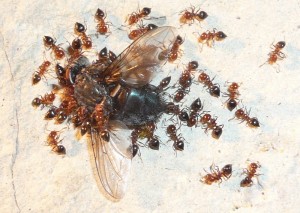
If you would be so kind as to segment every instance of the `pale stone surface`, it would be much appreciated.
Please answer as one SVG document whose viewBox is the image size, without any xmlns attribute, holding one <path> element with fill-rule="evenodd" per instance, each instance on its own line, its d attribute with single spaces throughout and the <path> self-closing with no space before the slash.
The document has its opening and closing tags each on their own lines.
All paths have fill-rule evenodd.
<svg viewBox="0 0 300 213">
<path fill-rule="evenodd" d="M 198 96 L 204 103 L 204 109 L 218 116 L 218 122 L 224 125 L 224 133 L 218 141 L 214 140 L 200 128 L 190 130 L 182 126 L 182 135 L 187 141 L 184 152 L 175 154 L 171 142 L 162 145 L 158 153 L 141 147 L 141 160 L 137 156 L 133 161 L 132 175 L 125 198 L 116 204 L 108 200 L 99 192 L 91 170 L 85 139 L 77 141 L 72 130 L 63 133 L 63 142 L 69 153 L 64 157 L 58 156 L 51 152 L 49 147 L 44 146 L 47 130 L 53 128 L 52 124 L 47 124 L 42 118 L 45 111 L 35 110 L 31 107 L 31 101 L 35 97 L 49 91 L 49 86 L 42 82 L 36 86 L 31 86 L 31 76 L 44 59 L 42 39 L 44 35 L 54 36 L 60 44 L 73 39 L 73 26 L 75 22 L 86 22 L 89 34 L 95 34 L 95 24 L 93 15 L 98 7 L 107 11 L 107 19 L 115 26 L 121 26 L 127 14 L 137 9 L 138 5 L 151 7 L 153 16 L 166 16 L 166 20 L 153 20 L 154 23 L 164 22 L 164 25 L 179 27 L 178 13 L 191 4 L 197 6 L 198 1 L 166 1 L 105 1 L 47 1 L 31 2 L 5 1 L 1 3 L 0 12 L 0 68 L 1 108 L 0 115 L 2 123 L 0 142 L 0 208 L 1 212 L 176 212 L 225 212 L 237 210 L 244 212 L 297 212 L 300 205 L 298 194 L 300 177 L 299 148 L 300 98 L 299 76 L 300 62 L 300 2 L 295 0 L 288 1 L 205 1 L 200 7 L 210 15 L 203 23 L 180 27 L 177 31 L 185 38 L 183 54 L 177 66 L 167 66 L 165 73 L 171 72 L 173 84 L 183 68 L 182 64 L 186 64 L 191 60 L 198 60 L 201 69 L 206 69 L 225 92 L 224 82 L 229 81 L 242 82 L 240 93 L 244 105 L 251 109 L 251 115 L 258 117 L 261 122 L 261 128 L 253 130 L 236 121 L 227 121 L 234 115 L 222 106 L 226 98 L 222 97 L 218 99 L 210 97 L 202 86 L 194 84 L 186 102 L 187 106 Z M 199 183 L 200 174 L 205 174 L 203 168 L 208 169 L 212 162 L 221 166 L 232 162 L 234 171 L 230 180 L 210 186 Z M 111 26 L 112 34 L 107 38 L 93 36 L 96 52 L 105 46 L 119 54 L 130 42 L 126 36 L 126 32 Z M 222 42 L 217 42 L 213 48 L 204 47 L 201 53 L 193 32 L 202 32 L 214 28 L 224 31 L 229 36 Z M 261 166 L 259 179 L 263 188 L 255 184 L 250 188 L 239 188 L 242 170 L 247 166 L 247 159 L 260 162 Z M 280 73 L 268 64 L 258 67 L 267 60 L 271 42 L 285 40 L 287 44 L 283 51 L 288 57 L 280 62 Z M 162 128 L 159 135 L 165 143 L 168 139 Z M 49 54 L 45 53 L 48 60 Z"/>
</svg>

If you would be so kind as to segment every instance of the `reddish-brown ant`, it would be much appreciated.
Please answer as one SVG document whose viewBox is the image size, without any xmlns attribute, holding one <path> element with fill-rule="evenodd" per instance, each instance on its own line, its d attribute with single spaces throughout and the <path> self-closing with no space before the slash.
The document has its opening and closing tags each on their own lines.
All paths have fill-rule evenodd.
<svg viewBox="0 0 300 213">
<path fill-rule="evenodd" d="M 210 171 L 211 173 L 206 172 L 208 173 L 206 175 L 202 177 L 200 181 L 208 185 L 210 185 L 217 182 L 220 184 L 222 181 L 222 179 L 228 180 L 231 177 L 232 173 L 232 164 L 228 164 L 224 166 L 221 170 L 221 172 L 218 167 L 219 166 L 214 166 L 214 164 L 213 163 L 210 167 Z"/>
<path fill-rule="evenodd" d="M 272 51 L 268 54 L 269 56 L 268 60 L 264 63 L 261 65 L 260 66 L 260 67 L 264 65 L 266 63 L 270 63 L 268 64 L 272 65 L 278 61 L 276 60 L 281 60 L 287 57 L 286 56 L 286 55 L 280 51 L 285 47 L 286 43 L 283 41 L 278 41 L 276 45 L 272 45 L 273 51 Z"/>
<path fill-rule="evenodd" d="M 38 71 L 35 72 L 32 78 L 32 83 L 33 85 L 37 84 L 48 70 L 49 66 L 50 68 L 51 62 L 47 61 L 44 61 L 39 67 Z"/>
<path fill-rule="evenodd" d="M 187 126 L 190 127 L 191 127 L 197 124 L 198 118 L 200 116 L 199 113 L 203 108 L 200 98 L 198 98 L 191 104 L 190 108 L 190 112 L 189 119 L 187 122 Z"/>
<path fill-rule="evenodd" d="M 235 112 L 235 117 L 231 119 L 230 120 L 234 119 L 235 118 L 236 118 L 242 122 L 246 121 L 246 122 L 249 127 L 253 127 L 255 128 L 260 126 L 258 119 L 255 117 L 250 118 L 249 116 L 250 112 L 251 111 L 247 112 L 248 111 L 241 108 L 239 109 Z"/>
<path fill-rule="evenodd" d="M 95 18 L 98 23 L 96 28 L 97 32 L 101 34 L 101 35 L 105 35 L 105 34 L 109 33 L 109 24 L 110 23 L 106 22 L 105 23 L 106 13 L 102 11 L 102 10 L 98 8 L 94 17 L 95 17 Z"/>
<path fill-rule="evenodd" d="M 129 39 L 134 40 L 138 39 L 138 38 L 144 34 L 149 31 L 157 28 L 157 26 L 153 24 L 149 24 L 146 26 L 142 24 L 141 23 L 141 27 L 140 25 L 137 29 L 131 31 L 128 35 Z"/>
<path fill-rule="evenodd" d="M 247 175 L 246 176 L 240 183 L 240 186 L 243 187 L 249 187 L 253 185 L 253 183 L 252 178 L 255 177 L 257 178 L 259 175 L 261 175 L 256 173 L 257 169 L 261 167 L 259 163 L 258 162 L 256 163 L 250 163 L 247 170 L 246 168 L 245 171 L 242 173 Z M 261 186 L 261 185 L 258 180 L 258 178 L 257 180 L 259 185 Z"/>
<path fill-rule="evenodd" d="M 69 55 L 71 56 L 68 60 L 69 63 L 71 63 L 77 59 L 82 55 L 82 43 L 80 39 L 76 38 L 72 41 L 72 43 L 68 49 Z"/>
<path fill-rule="evenodd" d="M 205 11 L 201 11 L 200 8 L 196 10 L 197 9 L 193 6 L 189 7 L 191 8 L 186 9 L 185 10 L 181 12 L 180 22 L 183 24 L 191 24 L 195 21 L 194 20 L 200 21 L 198 22 L 202 21 L 208 17 L 208 15 Z M 188 10 L 190 9 L 190 11 Z"/>
<path fill-rule="evenodd" d="M 218 84 L 215 84 L 212 82 L 214 78 L 211 80 L 208 74 L 206 74 L 203 70 L 198 77 L 198 81 L 203 84 L 207 87 L 211 96 L 218 97 L 220 96 L 220 88 Z"/>
<path fill-rule="evenodd" d="M 62 48 L 55 44 L 56 42 L 52 37 L 48 36 L 44 36 L 43 40 L 44 42 L 45 47 L 46 47 L 52 50 L 52 52 L 53 52 L 56 59 L 59 60 L 63 59 L 65 57 L 65 53 Z"/>
<path fill-rule="evenodd" d="M 178 35 L 171 48 L 170 49 L 166 49 L 161 52 L 158 57 L 159 57 L 160 60 L 163 60 L 168 59 L 168 62 L 172 63 L 173 62 L 178 58 L 179 53 L 179 49 L 180 45 L 182 45 L 184 41 L 182 37 Z"/>
<path fill-rule="evenodd" d="M 206 133 L 209 129 L 212 130 L 212 137 L 216 139 L 219 139 L 220 135 L 221 137 L 223 126 L 225 125 L 218 125 L 216 121 L 217 121 L 217 118 L 211 118 L 213 117 L 209 114 L 207 113 L 203 115 L 202 115 L 200 119 L 200 124 L 201 122 L 204 126 L 205 130 Z"/>
<path fill-rule="evenodd" d="M 229 92 L 224 95 L 228 97 L 228 100 L 226 102 L 227 107 L 231 112 L 235 107 L 236 109 L 237 103 L 238 105 L 237 99 L 239 96 L 240 95 L 238 89 L 240 85 L 238 83 L 234 82 L 232 82 L 228 87 L 227 91 Z"/>
<path fill-rule="evenodd" d="M 226 34 L 221 31 L 217 31 L 216 29 L 213 29 L 213 31 L 209 31 L 205 32 L 200 35 L 198 34 L 199 35 L 198 40 L 198 42 L 202 44 L 202 47 L 205 43 L 208 47 L 212 47 L 213 46 L 215 41 L 220 41 L 224 40 L 227 36 Z M 202 49 L 201 47 L 201 51 Z"/>
<path fill-rule="evenodd" d="M 55 95 L 52 91 L 51 93 L 47 93 L 43 96 L 38 97 L 33 100 L 32 102 L 32 106 L 35 107 L 39 107 L 41 104 L 43 109 L 44 106 L 47 106 L 52 105 L 54 100 L 55 100 Z"/>
<path fill-rule="evenodd" d="M 86 32 L 86 27 L 82 24 L 78 22 L 76 22 L 74 27 L 74 31 L 76 35 L 80 36 L 83 45 L 82 45 L 84 49 L 88 49 L 92 48 L 92 42 L 91 38 L 87 36 L 85 32 Z"/>
<path fill-rule="evenodd" d="M 151 12 L 151 8 L 144 7 L 142 10 L 138 10 L 137 12 L 134 12 L 129 15 L 128 16 L 126 20 L 127 21 L 129 26 L 133 26 L 132 25 L 137 23 L 137 22 L 143 18 L 147 17 Z"/>
<path fill-rule="evenodd" d="M 167 102 L 166 113 L 168 114 L 172 114 L 178 116 L 179 120 L 183 122 L 187 122 L 189 120 L 189 116 L 186 110 L 184 109 L 182 109 L 180 110 L 179 106 L 174 104 L 173 102 L 169 102 L 168 104 Z"/>
<path fill-rule="evenodd" d="M 61 155 L 66 154 L 66 150 L 64 146 L 62 145 L 58 145 L 62 140 L 63 139 L 59 140 L 60 135 L 60 131 L 51 131 L 48 136 L 47 139 L 47 141 L 48 145 L 52 147 L 52 151 L 53 151 L 58 154 Z"/>
<path fill-rule="evenodd" d="M 184 140 L 183 138 L 178 136 L 177 134 L 177 130 L 175 126 L 175 125 L 172 124 L 167 127 L 167 133 L 172 141 L 173 141 L 173 146 L 175 150 L 179 151 L 183 151 L 184 149 Z"/>
</svg>

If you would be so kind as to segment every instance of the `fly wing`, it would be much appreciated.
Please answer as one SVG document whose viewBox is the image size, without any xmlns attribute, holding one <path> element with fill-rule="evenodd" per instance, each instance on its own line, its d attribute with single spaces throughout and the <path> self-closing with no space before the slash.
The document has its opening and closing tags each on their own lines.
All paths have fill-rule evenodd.
<svg viewBox="0 0 300 213">
<path fill-rule="evenodd" d="M 92 148 L 94 156 L 97 177 L 107 194 L 113 198 L 118 200 L 122 198 L 125 194 L 127 182 L 130 172 L 132 156 L 131 147 L 131 142 L 129 136 L 131 131 L 124 125 L 121 126 L 125 128 L 120 129 L 120 122 L 117 123 L 112 125 L 117 129 L 110 132 L 110 140 L 111 141 L 107 142 L 101 139 L 100 134 L 96 131 L 92 131 L 91 136 Z"/>
<path fill-rule="evenodd" d="M 177 35 L 174 27 L 166 26 L 168 27 L 162 27 L 151 30 L 142 36 L 133 43 L 119 55 L 117 59 L 106 69 L 107 81 L 108 83 L 113 82 L 120 80 L 131 86 L 135 87 L 139 87 L 143 86 L 148 83 L 152 80 L 156 72 L 158 72 L 160 67 L 161 66 L 166 63 L 167 57 L 159 57 L 160 53 L 167 50 L 171 47 L 175 40 Z"/>
</svg>

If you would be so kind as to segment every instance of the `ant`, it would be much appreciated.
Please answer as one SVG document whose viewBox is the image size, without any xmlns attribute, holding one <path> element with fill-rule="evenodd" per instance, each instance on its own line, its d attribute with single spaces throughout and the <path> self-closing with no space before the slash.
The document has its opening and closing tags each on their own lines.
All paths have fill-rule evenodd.
<svg viewBox="0 0 300 213">
<path fill-rule="evenodd" d="M 106 47 L 105 47 L 99 52 L 98 56 L 98 60 L 96 61 L 97 63 L 106 64 L 111 64 L 117 57 L 112 51 L 108 51 Z"/>
<path fill-rule="evenodd" d="M 260 126 L 258 119 L 255 117 L 251 118 L 249 117 L 250 111 L 248 113 L 246 109 L 245 110 L 241 108 L 239 109 L 235 112 L 235 117 L 229 120 L 231 120 L 235 118 L 239 119 L 242 122 L 246 121 L 247 125 L 250 127 L 251 127 L 255 128 Z"/>
<path fill-rule="evenodd" d="M 243 173 L 244 174 L 246 174 L 246 177 L 240 182 L 240 186 L 243 187 L 251 187 L 253 184 L 252 178 L 255 177 L 256 177 L 256 179 L 259 175 L 261 175 L 256 173 L 256 170 L 261 167 L 259 163 L 260 162 L 255 163 L 250 163 L 247 170 L 246 168 Z M 261 187 L 261 185 L 258 180 L 258 178 L 257 180 L 258 183 Z"/>
<path fill-rule="evenodd" d="M 41 79 L 48 70 L 49 66 L 50 68 L 51 62 L 49 61 L 45 61 L 39 66 L 39 70 L 35 72 L 32 78 L 32 85 L 34 85 L 38 83 L 38 81 L 39 83 Z"/>
<path fill-rule="evenodd" d="M 61 155 L 62 155 L 66 154 L 66 150 L 64 146 L 63 145 L 59 145 L 57 144 L 61 143 L 62 139 L 60 141 L 59 139 L 60 135 L 60 131 L 51 131 L 48 136 L 47 139 L 47 141 L 48 145 L 52 147 L 52 151 L 53 151 L 58 154 Z"/>
<path fill-rule="evenodd" d="M 85 32 L 86 32 L 86 27 L 82 24 L 78 22 L 76 22 L 74 27 L 74 31 L 76 35 L 80 36 L 80 37 L 82 41 L 83 45 L 82 45 L 84 49 L 88 49 L 92 48 L 92 42 L 91 38 L 87 36 Z"/>
<path fill-rule="evenodd" d="M 216 31 L 218 30 L 214 28 L 213 31 L 209 31 L 205 32 L 200 35 L 198 34 L 199 35 L 198 40 L 198 42 L 202 44 L 202 47 L 205 43 L 208 47 L 212 47 L 213 46 L 215 41 L 220 41 L 224 40 L 227 36 L 226 34 L 221 31 Z M 201 51 L 202 49 L 201 47 Z"/>
<path fill-rule="evenodd" d="M 132 12 L 134 13 L 129 14 L 126 20 L 127 22 L 128 20 L 128 25 L 131 26 L 136 23 L 143 18 L 147 17 L 151 12 L 151 8 L 144 7 L 142 10 L 138 10 L 137 12 Z"/>
<path fill-rule="evenodd" d="M 44 106 L 47 106 L 52 105 L 54 100 L 55 100 L 55 95 L 52 91 L 51 93 L 47 93 L 43 96 L 38 97 L 34 99 L 33 98 L 32 105 L 34 107 L 39 107 L 41 104 L 43 109 Z"/>
<path fill-rule="evenodd" d="M 231 177 L 232 173 L 232 164 L 228 164 L 223 167 L 220 171 L 218 166 L 214 166 L 214 164 L 213 163 L 210 167 L 210 172 L 212 173 L 208 173 L 206 175 L 202 177 L 200 181 L 208 185 L 210 185 L 217 182 L 220 184 L 222 181 L 222 179 L 228 180 Z M 205 170 L 203 171 L 207 172 Z"/>
<path fill-rule="evenodd" d="M 140 37 L 145 34 L 145 33 L 149 31 L 157 28 L 159 26 L 157 26 L 153 24 L 149 24 L 146 26 L 142 24 L 136 29 L 131 31 L 128 35 L 129 39 L 134 40 L 138 39 Z"/>
<path fill-rule="evenodd" d="M 224 125 L 217 125 L 217 117 L 215 118 L 211 118 L 213 117 L 209 114 L 207 113 L 202 116 L 201 115 L 200 121 L 204 126 L 205 124 L 205 132 L 209 131 L 208 130 L 208 129 L 212 130 L 212 137 L 216 139 L 219 139 L 220 135 L 221 136 Z"/>
<path fill-rule="evenodd" d="M 166 113 L 168 114 L 172 114 L 178 116 L 179 120 L 183 122 L 187 122 L 189 120 L 189 116 L 186 110 L 184 109 L 182 109 L 180 110 L 179 106 L 174 104 L 173 102 L 168 102 L 166 108 Z"/>
<path fill-rule="evenodd" d="M 285 58 L 286 58 L 285 54 L 280 51 L 285 47 L 286 43 L 284 41 L 280 41 L 275 45 L 272 44 L 273 51 L 272 51 L 267 55 L 269 55 L 269 59 L 264 63 L 261 65 L 260 66 L 260 67 L 264 65 L 266 63 L 270 63 L 268 64 L 272 65 L 278 61 L 276 60 L 281 60 Z"/>
<path fill-rule="evenodd" d="M 237 104 L 238 104 L 236 100 L 237 100 L 238 96 L 240 95 L 238 89 L 240 85 L 238 83 L 234 82 L 232 82 L 228 87 L 227 91 L 229 92 L 224 95 L 228 97 L 229 97 L 227 101 L 226 102 L 228 110 L 232 111 L 232 110 L 236 108 Z"/>
<path fill-rule="evenodd" d="M 190 113 L 189 118 L 187 122 L 187 126 L 190 127 L 191 127 L 197 124 L 198 119 L 199 115 L 199 112 L 202 111 L 203 108 L 200 98 L 198 98 L 191 104 L 190 109 Z"/>
<path fill-rule="evenodd" d="M 55 58 L 58 60 L 60 60 L 64 58 L 65 57 L 65 53 L 62 48 L 55 44 L 56 42 L 52 37 L 48 36 L 44 36 L 43 40 L 45 47 L 51 49 L 54 54 Z"/>
<path fill-rule="evenodd" d="M 198 81 L 208 88 L 208 90 L 211 96 L 215 97 L 219 97 L 220 95 L 220 88 L 218 84 L 214 84 L 212 81 L 214 80 L 214 78 L 211 80 L 208 74 L 206 74 L 203 70 L 202 72 L 198 77 Z"/>
<path fill-rule="evenodd" d="M 71 56 L 68 60 L 69 64 L 70 63 L 74 61 L 79 58 L 82 54 L 82 45 L 83 47 L 81 40 L 77 38 L 76 38 L 71 42 L 73 43 L 69 46 L 68 51 L 70 56 Z"/>
<path fill-rule="evenodd" d="M 179 14 L 181 14 L 180 21 L 182 24 L 186 24 L 188 23 L 190 25 L 195 22 L 193 21 L 196 20 L 200 22 L 207 18 L 208 16 L 208 14 L 204 11 L 200 11 L 200 8 L 196 10 L 197 9 L 193 6 L 189 7 L 191 8 L 186 9 Z M 191 11 L 187 10 L 190 9 Z"/>
<path fill-rule="evenodd" d="M 173 145 L 174 149 L 178 151 L 183 151 L 184 149 L 184 139 L 178 135 L 177 134 L 177 130 L 175 126 L 175 125 L 172 124 L 167 127 L 167 133 L 172 141 L 174 142 Z"/>
<path fill-rule="evenodd" d="M 96 12 L 95 16 L 94 16 L 97 22 L 98 23 L 96 28 L 97 32 L 101 34 L 101 35 L 105 35 L 105 34 L 109 33 L 109 24 L 110 24 L 109 22 L 105 22 L 105 18 L 107 17 L 107 14 L 100 9 L 98 8 Z"/>
<path fill-rule="evenodd" d="M 180 35 L 178 35 L 175 40 L 170 50 L 168 49 L 163 50 L 159 55 L 159 60 L 163 60 L 168 59 L 168 62 L 172 63 L 173 62 L 178 58 L 179 49 L 180 45 L 182 45 L 184 41 Z"/>
</svg>

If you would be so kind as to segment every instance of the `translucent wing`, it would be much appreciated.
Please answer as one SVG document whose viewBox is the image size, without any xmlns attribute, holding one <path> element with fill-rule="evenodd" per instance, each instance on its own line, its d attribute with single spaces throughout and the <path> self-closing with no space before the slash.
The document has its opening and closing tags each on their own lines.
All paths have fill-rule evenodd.
<svg viewBox="0 0 300 213">
<path fill-rule="evenodd" d="M 92 147 L 95 163 L 96 175 L 102 186 L 109 196 L 115 199 L 120 199 L 124 196 L 127 182 L 130 172 L 132 156 L 131 149 L 131 142 L 129 137 L 131 132 L 125 125 L 117 121 L 111 123 L 113 128 L 116 130 L 110 132 L 110 142 L 103 141 L 97 131 L 92 131 L 91 136 Z"/>
<path fill-rule="evenodd" d="M 142 36 L 133 43 L 119 55 L 117 59 L 106 69 L 106 75 L 108 76 L 106 80 L 107 83 L 114 82 L 120 80 L 124 81 L 127 84 L 134 87 L 139 87 L 143 86 L 148 83 L 153 79 L 155 73 L 159 71 L 160 66 L 166 62 L 167 58 L 163 58 L 159 57 L 160 52 L 168 50 L 174 42 L 177 36 L 175 27 L 162 27 L 151 30 Z"/>
</svg>

